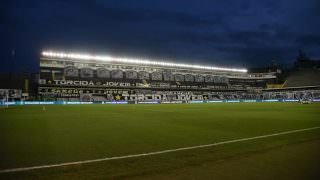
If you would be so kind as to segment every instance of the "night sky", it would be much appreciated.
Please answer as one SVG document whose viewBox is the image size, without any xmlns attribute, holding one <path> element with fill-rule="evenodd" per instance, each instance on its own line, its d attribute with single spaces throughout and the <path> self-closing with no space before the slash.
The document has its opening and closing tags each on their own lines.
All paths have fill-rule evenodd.
<svg viewBox="0 0 320 180">
<path fill-rule="evenodd" d="M 223 66 L 248 67 L 260 67 L 270 65 L 272 61 L 282 64 L 293 63 L 298 53 L 299 49 L 303 49 L 310 57 L 320 58 L 320 0 L 187 0 L 109 0 L 1 0 L 0 5 L 0 71 L 37 72 L 40 52 L 44 50 L 52 50 L 70 52 L 78 52 L 158 59 L 166 59 L 170 61 Z"/>
</svg>

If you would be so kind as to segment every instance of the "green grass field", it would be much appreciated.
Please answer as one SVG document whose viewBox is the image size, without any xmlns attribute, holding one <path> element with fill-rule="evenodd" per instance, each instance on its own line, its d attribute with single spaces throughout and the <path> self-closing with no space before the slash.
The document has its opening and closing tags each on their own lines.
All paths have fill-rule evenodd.
<svg viewBox="0 0 320 180">
<path fill-rule="evenodd" d="M 239 103 L 233 104 L 220 103 L 216 104 L 120 105 L 47 105 L 45 112 L 41 106 L 18 106 L 0 109 L 0 171 L 6 169 L 53 164 L 145 153 L 213 143 L 243 138 L 247 138 L 281 132 L 314 127 L 320 127 L 320 104 L 303 105 L 295 103 Z M 0 173 L 0 179 L 108 179 L 112 178 L 127 179 L 320 179 L 320 129 L 307 131 L 209 147 L 148 156 L 89 163 L 19 172 Z"/>
</svg>

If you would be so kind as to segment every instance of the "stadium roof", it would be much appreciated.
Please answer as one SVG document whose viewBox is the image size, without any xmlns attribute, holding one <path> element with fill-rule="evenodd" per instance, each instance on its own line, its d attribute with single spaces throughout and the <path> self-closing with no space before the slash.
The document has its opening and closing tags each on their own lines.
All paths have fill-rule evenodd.
<svg viewBox="0 0 320 180">
<path fill-rule="evenodd" d="M 68 53 L 58 52 L 47 51 L 43 51 L 42 54 L 45 57 L 50 57 L 64 59 L 69 59 L 84 60 L 91 61 L 89 60 L 97 61 L 110 62 L 127 63 L 131 64 L 152 65 L 158 66 L 173 67 L 185 68 L 200 69 L 209 70 L 224 71 L 237 72 L 246 73 L 248 69 L 231 68 L 227 68 L 211 66 L 195 65 L 189 64 L 175 63 L 159 61 L 155 61 L 144 59 L 127 58 L 108 56 L 98 56 L 87 54 Z"/>
</svg>

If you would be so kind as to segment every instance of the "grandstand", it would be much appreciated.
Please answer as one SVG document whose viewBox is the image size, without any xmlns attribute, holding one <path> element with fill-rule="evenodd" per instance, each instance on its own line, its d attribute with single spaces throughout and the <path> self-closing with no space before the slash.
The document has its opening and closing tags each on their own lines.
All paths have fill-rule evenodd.
<svg viewBox="0 0 320 180">
<path fill-rule="evenodd" d="M 240 68 L 227 68 L 208 66 L 171 63 L 167 62 L 104 56 L 96 56 L 85 54 L 80 54 L 52 52 L 44 51 L 40 60 L 39 95 L 42 100 L 51 100 L 106 101 L 123 100 L 137 103 L 140 101 L 182 101 L 187 102 L 190 100 L 213 100 L 219 97 L 225 98 L 221 94 L 237 91 L 244 92 L 254 89 L 264 89 L 267 83 L 274 82 L 277 78 L 276 72 L 251 73 L 246 69 Z M 235 94 L 230 94 L 227 99 L 240 98 Z"/>
<path fill-rule="evenodd" d="M 320 89 L 320 70 L 319 61 L 311 60 L 300 54 L 297 59 L 294 68 L 288 70 L 284 70 L 276 66 L 254 69 L 234 68 L 172 63 L 161 61 L 155 61 L 143 59 L 120 58 L 109 56 L 96 56 L 84 54 L 62 53 L 44 51 L 40 59 L 40 70 L 39 74 L 4 74 L 0 75 L 2 83 L 0 89 L 11 89 L 23 92 L 13 97 L 9 96 L 9 101 L 29 100 L 52 101 L 86 101 L 95 102 L 118 101 L 125 101 L 129 103 L 150 102 L 155 101 L 164 103 L 169 102 L 211 101 L 230 100 L 255 100 L 278 99 L 298 99 L 305 97 L 318 98 L 317 94 Z"/>
<path fill-rule="evenodd" d="M 306 67 L 302 68 L 300 67 L 296 67 L 295 69 L 288 73 L 286 80 L 285 87 L 294 87 L 313 86 L 320 86 L 320 69 L 315 67 Z"/>
<path fill-rule="evenodd" d="M 320 70 L 314 69 L 301 69 L 290 72 L 290 73 L 287 78 L 287 83 L 286 81 L 285 87 L 293 87 L 310 86 L 315 86 L 320 85 L 319 79 L 320 75 Z"/>
<path fill-rule="evenodd" d="M 295 63 L 294 68 L 289 71 L 286 75 L 286 82 L 283 87 L 294 87 L 315 86 L 320 86 L 320 61 L 315 60 L 311 60 L 303 51 L 300 51 Z"/>
</svg>

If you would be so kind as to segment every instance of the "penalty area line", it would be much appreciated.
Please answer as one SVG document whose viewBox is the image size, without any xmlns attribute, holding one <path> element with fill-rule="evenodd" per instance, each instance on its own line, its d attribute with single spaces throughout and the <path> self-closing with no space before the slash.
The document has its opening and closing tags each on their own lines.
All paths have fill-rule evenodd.
<svg viewBox="0 0 320 180">
<path fill-rule="evenodd" d="M 271 137 L 283 135 L 296 133 L 305 131 L 309 131 L 313 130 L 320 129 L 320 125 L 316 127 L 308 128 L 294 130 L 286 131 L 275 133 L 270 134 L 251 137 L 231 140 L 213 143 L 209 144 L 193 146 L 171 149 L 164 150 L 145 153 L 128 155 L 120 156 L 109 157 L 96 159 L 79 161 L 69 162 L 64 163 L 52 164 L 36 166 L 17 168 L 6 169 L 0 170 L 0 174 L 14 172 L 28 171 L 33 170 L 49 168 L 67 166 L 82 164 L 86 164 L 90 163 L 106 161 L 115 160 L 125 159 L 139 157 L 149 156 L 174 152 L 189 150 L 204 148 L 211 147 L 228 144 L 247 141 L 266 138 Z"/>
</svg>

